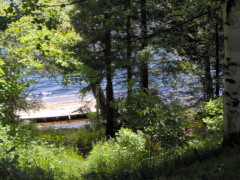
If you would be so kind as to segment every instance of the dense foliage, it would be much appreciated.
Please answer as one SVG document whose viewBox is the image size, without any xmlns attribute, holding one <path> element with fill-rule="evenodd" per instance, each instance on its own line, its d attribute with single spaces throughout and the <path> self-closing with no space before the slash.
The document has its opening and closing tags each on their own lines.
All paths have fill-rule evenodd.
<svg viewBox="0 0 240 180">
<path fill-rule="evenodd" d="M 170 146 L 168 139 L 161 139 L 160 144 L 156 144 L 153 139 L 149 138 L 149 132 L 144 130 L 135 132 L 129 129 L 120 129 L 115 138 L 109 139 L 102 138 L 103 134 L 103 129 L 96 131 L 95 127 L 87 126 L 75 130 L 67 129 L 53 130 L 55 129 L 38 130 L 28 125 L 15 127 L 7 126 L 0 126 L 1 132 L 0 138 L 1 142 L 0 151 L 0 168 L 1 174 L 0 179 L 8 178 L 13 179 L 86 179 L 140 179 L 153 178 L 162 179 L 174 176 L 177 178 L 189 177 L 190 179 L 194 177 L 196 166 L 204 169 L 203 166 L 209 166 L 209 170 L 216 172 L 208 174 L 205 170 L 198 171 L 196 176 L 204 176 L 220 178 L 231 176 L 225 171 L 230 171 L 226 163 L 228 162 L 225 156 L 222 157 L 221 166 L 215 164 L 211 166 L 212 161 L 202 164 L 202 160 L 211 158 L 212 159 L 224 152 L 219 145 L 222 140 L 222 132 L 218 130 L 209 133 L 206 128 L 202 134 L 197 133 L 198 128 L 202 128 L 200 124 L 194 128 L 196 121 L 201 121 L 201 119 L 192 121 L 190 114 L 184 117 L 189 123 L 181 126 L 184 128 L 190 128 L 197 131 L 185 132 L 186 137 L 182 146 Z M 204 107 L 207 116 L 214 114 L 214 118 L 207 126 L 211 129 L 213 123 L 220 127 L 223 123 L 219 123 L 217 119 L 221 118 L 221 99 L 208 102 Z M 186 164 L 194 164 L 191 169 L 187 168 L 180 171 L 179 168 Z M 85 160 L 80 156 L 76 154 L 76 150 L 73 146 L 77 147 L 80 153 L 85 154 L 86 158 Z M 167 138 L 172 132 L 166 131 Z M 153 143 L 155 148 L 149 148 Z M 169 145 L 167 148 L 165 144 Z"/>
<path fill-rule="evenodd" d="M 206 123 L 208 128 L 215 131 L 223 131 L 223 106 L 222 99 L 220 96 L 219 98 L 214 100 L 210 100 L 209 102 L 205 103 L 204 108 L 204 113 L 207 117 L 203 119 L 203 123 L 204 122 Z"/>
<path fill-rule="evenodd" d="M 57 148 L 54 144 L 49 144 L 45 143 L 43 139 L 38 139 L 33 136 L 32 132 L 23 127 L 18 127 L 4 126 L 0 125 L 1 132 L 0 137 L 0 144 L 1 142 L 0 151 L 0 179 L 53 179 L 76 179 L 80 178 L 80 173 L 79 166 L 83 159 L 74 152 L 74 149 L 66 149 L 62 147 Z"/>
<path fill-rule="evenodd" d="M 217 142 L 221 142 L 223 137 L 224 132 L 223 125 L 223 106 L 222 97 L 218 97 L 220 98 L 213 100 L 208 101 L 210 102 L 205 103 L 204 108 L 204 113 L 206 117 L 207 118 L 203 118 L 203 122 L 206 123 L 207 128 L 213 133 L 215 141 Z"/>
<path fill-rule="evenodd" d="M 23 74 L 17 64 L 16 61 L 8 60 L 2 61 L 4 60 L 0 60 L 0 119 L 3 123 L 12 122 L 16 119 L 16 114 L 15 116 L 16 110 L 18 110 L 23 109 L 27 104 L 25 99 L 26 97 L 25 93 L 25 89 L 28 85 L 26 81 L 24 81 L 25 79 Z"/>
<path fill-rule="evenodd" d="M 94 0 L 77 1 L 65 0 L 37 0 L 33 1 L 25 0 L 1 1 L 0 8 L 0 167 L 0 179 L 172 179 L 222 179 L 232 177 L 229 168 L 237 169 L 224 162 L 219 162 L 211 168 L 211 163 L 207 162 L 205 169 L 201 164 L 206 158 L 214 160 L 219 155 L 227 150 L 220 146 L 223 140 L 223 104 L 220 96 L 222 92 L 223 68 L 229 69 L 237 63 L 223 64 L 223 25 L 231 27 L 229 23 L 231 8 L 236 5 L 234 1 L 227 1 L 227 13 L 227 20 L 223 23 L 219 1 L 197 0 L 176 1 L 128 0 L 124 1 Z M 97 100 L 101 115 L 101 120 L 98 112 L 88 114 L 91 124 L 79 129 L 41 130 L 20 125 L 6 125 L 18 119 L 18 112 L 33 107 L 26 99 L 30 85 L 38 82 L 28 78 L 34 75 L 51 78 L 62 77 L 60 84 L 64 86 L 70 82 L 80 84 L 84 81 L 89 84 L 83 91 L 91 91 Z M 222 96 L 231 98 L 225 105 L 231 108 L 229 113 L 238 113 L 239 100 L 236 96 L 239 92 L 224 92 Z M 185 178 L 176 176 L 181 165 L 194 165 L 181 172 Z M 115 93 L 114 86 L 126 87 L 123 96 Z M 225 78 L 227 83 L 235 84 L 236 80 Z M 210 175 L 205 173 L 206 167 L 212 170 Z M 229 70 L 225 75 L 232 77 Z M 230 57 L 225 59 L 230 62 Z M 236 166 L 240 163 L 233 162 Z"/>
<path fill-rule="evenodd" d="M 6 3 L 1 4 L 1 16 L 5 23 L 1 30 L 2 41 L 1 52 L 2 58 L 13 58 L 22 74 L 23 70 L 31 74 L 38 74 L 54 78 L 58 75 L 62 75 L 62 86 L 70 82 L 80 83 L 84 80 L 90 85 L 85 89 L 93 91 L 94 97 L 99 97 L 101 113 L 106 120 L 106 134 L 114 137 L 117 121 L 115 110 L 111 105 L 115 100 L 115 93 L 113 89 L 113 83 L 123 85 L 128 84 L 127 92 L 129 96 L 133 88 L 129 83 L 134 79 L 139 83 L 135 86 L 140 86 L 144 92 L 153 87 L 159 90 L 157 81 L 176 90 L 177 93 L 164 92 L 160 89 L 157 93 L 166 96 L 188 96 L 194 103 L 211 98 L 219 95 L 221 80 L 221 69 L 219 69 L 221 57 L 218 50 L 222 47 L 222 28 L 218 24 L 220 16 L 218 3 L 205 1 L 195 4 L 191 2 L 180 3 L 169 0 L 165 2 L 155 2 L 143 0 L 138 2 L 130 1 L 117 1 L 111 2 L 107 0 L 78 2 L 58 1 L 39 1 L 31 2 L 25 1 Z M 198 9 L 202 9 L 199 17 L 195 18 Z M 101 86 L 106 79 L 106 92 Z M 207 37 L 213 37 L 215 32 L 215 43 Z M 120 71 L 122 78 L 114 78 Z M 23 89 L 30 84 L 26 80 Z M 214 22 L 209 22 L 208 18 L 214 18 Z M 216 84 L 216 95 L 212 93 Z M 212 8 L 212 14 L 207 9 Z M 191 17 L 186 16 L 188 13 Z"/>
<path fill-rule="evenodd" d="M 177 100 L 170 103 L 168 102 L 164 102 L 159 96 L 152 94 L 147 95 L 146 93 L 138 90 L 133 90 L 127 99 L 123 98 L 119 100 L 116 106 L 118 107 L 121 116 L 120 119 L 124 125 L 133 129 L 141 129 L 145 134 L 149 136 L 153 144 L 162 142 L 161 148 L 171 148 L 177 146 L 181 144 L 181 140 L 184 136 L 182 127 L 185 125 L 183 112 L 184 108 Z"/>
<path fill-rule="evenodd" d="M 87 159 L 86 171 L 84 171 L 86 178 L 97 179 L 102 176 L 107 176 L 104 178 L 111 177 L 117 177 L 120 179 L 125 177 L 130 178 L 129 175 L 138 169 L 141 164 L 142 155 L 146 154 L 145 145 L 144 147 L 145 142 L 143 133 L 140 131 L 136 134 L 132 132 L 128 129 L 121 129 L 117 135 L 116 142 L 113 138 L 107 141 L 100 141 L 95 144 L 93 149 Z M 136 175 L 134 174 L 133 178 Z"/>
</svg>

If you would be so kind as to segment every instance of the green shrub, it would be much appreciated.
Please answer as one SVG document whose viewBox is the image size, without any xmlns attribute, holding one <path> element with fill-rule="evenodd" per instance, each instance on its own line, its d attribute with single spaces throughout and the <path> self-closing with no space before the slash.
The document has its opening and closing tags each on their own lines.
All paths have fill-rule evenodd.
<svg viewBox="0 0 240 180">
<path fill-rule="evenodd" d="M 18 115 L 19 111 L 23 111 L 29 109 L 34 109 L 38 108 L 38 104 L 34 103 L 29 102 L 31 101 L 26 101 L 27 93 L 28 95 L 27 91 L 29 90 L 30 84 L 35 84 L 36 82 L 28 78 L 30 74 L 23 66 L 18 60 L 12 57 L 1 54 L 0 55 L 0 68 L 0 121 L 5 124 L 13 122 L 17 120 L 18 118 L 17 113 Z M 2 37 L 3 36 L 0 36 L 0 42 Z M 1 46 L 1 41 L 0 44 Z"/>
<path fill-rule="evenodd" d="M 11 121 L 13 121 L 16 117 L 14 113 L 20 106 L 21 108 L 20 104 L 26 104 L 24 98 L 22 97 L 25 90 L 24 89 L 25 85 L 23 81 L 21 83 L 23 76 L 20 69 L 17 64 L 17 62 L 8 61 L 6 60 L 4 61 L 0 59 L 0 120 L 4 123 L 8 123 Z"/>
<path fill-rule="evenodd" d="M 84 173 L 86 178 L 93 179 L 98 179 L 105 178 L 110 179 L 114 177 L 116 179 L 124 179 L 124 177 L 137 176 L 134 173 L 141 164 L 141 160 L 144 154 L 146 153 L 144 145 L 145 141 L 143 137 L 143 133 L 139 130 L 137 134 L 128 129 L 122 129 L 117 134 L 116 142 L 113 138 L 107 141 L 103 140 L 95 144 L 93 149 L 90 153 L 89 157 L 87 158 L 87 162 Z"/>
<path fill-rule="evenodd" d="M 95 129 L 99 129 L 102 123 L 104 122 L 101 118 L 101 117 L 100 115 L 98 120 L 97 113 L 95 112 L 91 112 L 87 114 L 88 119 L 89 117 L 89 122 L 91 123 L 91 127 L 92 125 Z"/>
<path fill-rule="evenodd" d="M 144 135 L 142 131 L 137 131 L 137 133 L 133 133 L 130 129 L 121 128 L 117 134 L 116 132 L 117 137 L 116 138 L 117 143 L 121 146 L 120 147 L 124 148 L 130 152 L 128 153 L 132 153 L 135 154 L 137 152 L 142 152 L 144 150 L 145 146 L 145 141 L 143 137 L 144 137 Z"/>
<path fill-rule="evenodd" d="M 202 119 L 206 124 L 208 129 L 213 131 L 213 136 L 214 140 L 219 142 L 219 144 L 222 140 L 223 134 L 223 106 L 222 99 L 220 96 L 219 98 L 214 100 L 210 100 L 210 101 L 204 104 L 204 115 L 207 117 Z"/>
<path fill-rule="evenodd" d="M 122 121 L 125 122 L 126 126 L 132 129 L 136 128 L 139 129 L 143 129 L 143 132 L 147 135 L 153 140 L 155 141 L 154 144 L 158 142 L 162 144 L 161 148 L 171 148 L 182 143 L 181 140 L 183 136 L 183 131 L 182 127 L 184 126 L 184 121 L 182 117 L 184 109 L 178 101 L 173 101 L 169 103 L 165 102 L 158 96 L 150 94 L 148 95 L 141 91 L 133 90 L 131 94 L 127 99 L 125 98 L 120 99 L 115 105 L 120 111 Z"/>
<path fill-rule="evenodd" d="M 206 117 L 207 118 L 203 118 L 203 123 L 204 121 L 207 125 L 208 129 L 210 129 L 216 131 L 223 131 L 223 106 L 222 99 L 220 96 L 219 98 L 214 100 L 210 100 L 210 101 L 204 104 L 204 114 Z"/>
</svg>

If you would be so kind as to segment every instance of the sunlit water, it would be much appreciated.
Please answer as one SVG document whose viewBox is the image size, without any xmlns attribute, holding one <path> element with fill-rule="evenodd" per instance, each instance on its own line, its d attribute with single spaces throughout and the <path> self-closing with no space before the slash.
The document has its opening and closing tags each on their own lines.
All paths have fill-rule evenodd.
<svg viewBox="0 0 240 180">
<path fill-rule="evenodd" d="M 45 102 L 67 101 L 68 99 L 64 98 L 65 94 L 66 95 L 78 94 L 81 89 L 88 86 L 88 84 L 84 81 L 78 84 L 77 83 L 75 84 L 69 83 L 65 86 L 60 85 L 63 81 L 61 77 L 62 76 L 58 76 L 53 80 L 51 80 L 46 77 L 41 78 L 37 75 L 29 77 L 29 79 L 37 81 L 38 83 L 34 85 L 31 85 L 28 89 L 29 94 L 28 98 L 30 99 L 34 98 L 38 98 Z M 122 70 L 117 70 L 114 75 L 113 78 L 113 87 L 115 98 L 118 98 L 127 92 L 126 81 L 127 83 L 127 78 L 126 71 Z M 162 82 L 162 76 L 152 77 L 149 76 L 149 83 L 150 81 L 149 87 L 152 88 L 156 88 L 160 89 L 163 93 L 173 91 L 173 89 L 169 86 L 164 85 Z M 106 79 L 103 79 L 101 85 L 105 93 L 106 83 Z M 135 88 L 139 86 L 136 84 Z M 92 95 L 91 91 L 89 93 Z"/>
</svg>

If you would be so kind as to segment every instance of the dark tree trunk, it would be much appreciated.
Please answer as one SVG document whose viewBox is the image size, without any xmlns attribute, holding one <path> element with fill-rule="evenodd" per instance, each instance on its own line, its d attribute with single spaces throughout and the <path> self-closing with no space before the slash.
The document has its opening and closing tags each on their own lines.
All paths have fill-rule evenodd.
<svg viewBox="0 0 240 180">
<path fill-rule="evenodd" d="M 131 55 L 132 51 L 131 44 L 132 43 L 131 39 L 131 35 L 130 31 L 131 27 L 131 18 L 129 14 L 127 17 L 127 24 L 126 22 L 127 30 L 126 29 L 127 37 L 127 60 L 129 64 L 127 66 L 127 81 L 129 86 L 130 81 L 132 78 L 132 72 Z M 128 0 L 126 5 L 126 9 L 130 8 L 131 2 L 132 1 Z M 128 96 L 130 96 L 132 88 L 128 86 Z"/>
<path fill-rule="evenodd" d="M 216 63 L 215 61 L 216 65 L 215 63 L 216 68 L 215 66 L 216 70 L 216 85 L 215 90 L 216 88 L 215 93 L 217 98 L 219 96 L 220 88 L 220 70 L 219 55 L 219 43 L 218 28 L 218 23 L 216 23 L 216 27 L 215 31 L 216 35 L 215 36 L 216 40 L 215 38 L 216 48 Z"/>
<path fill-rule="evenodd" d="M 101 115 L 102 119 L 106 119 L 106 113 L 107 115 L 106 108 L 107 110 L 106 105 L 106 99 L 103 91 L 99 81 L 95 82 L 97 83 L 90 83 L 90 86 L 96 100 L 96 108 L 98 124 L 98 128 L 100 128 L 100 114 L 99 110 L 101 111 Z M 96 48 L 95 44 L 92 45 L 93 51 L 95 54 L 96 52 Z"/>
<path fill-rule="evenodd" d="M 109 139 L 109 137 L 114 137 L 114 108 L 109 104 L 114 101 L 113 94 L 112 75 L 112 70 L 111 66 L 112 62 L 111 58 L 111 31 L 109 25 L 109 19 L 108 14 L 105 14 L 105 28 L 104 39 L 105 49 L 104 53 L 105 53 L 106 71 L 107 69 L 106 76 L 107 81 L 106 92 L 106 98 L 107 114 L 106 121 L 107 119 L 106 130 L 106 135 Z"/>
<path fill-rule="evenodd" d="M 223 139 L 222 144 L 221 144 L 223 148 L 235 147 L 238 146 L 239 148 L 240 144 L 240 133 L 238 132 L 236 133 L 225 133 Z"/>
<path fill-rule="evenodd" d="M 147 19 L 146 4 L 146 0 L 141 0 L 141 42 L 141 50 L 142 50 L 146 47 L 147 47 L 146 39 L 147 35 Z M 145 89 L 145 93 L 148 88 L 148 62 L 146 62 L 142 61 L 140 67 L 140 87 Z"/>
<path fill-rule="evenodd" d="M 205 57 L 204 60 L 205 78 L 204 76 L 204 92 L 206 96 L 205 95 L 205 100 L 208 101 L 213 97 L 213 84 L 211 74 L 211 70 L 210 66 L 211 66 L 209 57 Z"/>
</svg>

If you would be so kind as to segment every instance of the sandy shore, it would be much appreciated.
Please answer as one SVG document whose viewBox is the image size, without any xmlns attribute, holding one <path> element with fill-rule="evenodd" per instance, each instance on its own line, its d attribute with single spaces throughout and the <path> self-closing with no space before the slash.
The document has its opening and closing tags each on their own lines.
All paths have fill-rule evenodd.
<svg viewBox="0 0 240 180">
<path fill-rule="evenodd" d="M 42 106 L 38 111 L 20 112 L 19 114 L 21 118 L 26 118 L 43 117 L 58 116 L 62 116 L 80 113 L 82 112 L 77 111 L 81 108 L 85 110 L 84 112 L 84 114 L 86 110 L 89 111 L 94 112 L 96 111 L 95 107 L 96 103 L 95 99 L 91 96 L 87 96 L 87 98 L 71 100 L 73 95 L 69 96 L 64 96 L 54 97 L 54 98 L 59 100 L 60 101 L 52 102 L 44 102 L 43 101 Z"/>
</svg>

